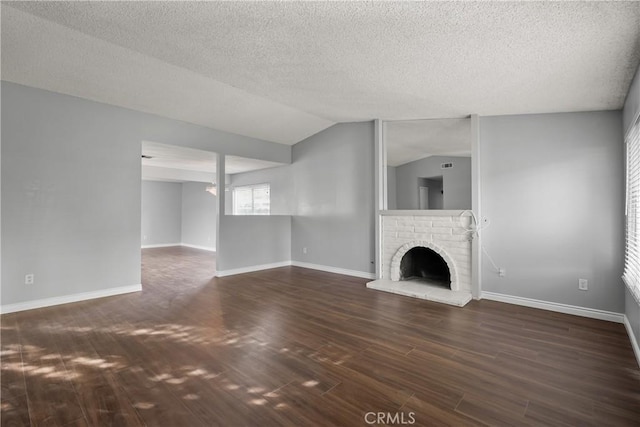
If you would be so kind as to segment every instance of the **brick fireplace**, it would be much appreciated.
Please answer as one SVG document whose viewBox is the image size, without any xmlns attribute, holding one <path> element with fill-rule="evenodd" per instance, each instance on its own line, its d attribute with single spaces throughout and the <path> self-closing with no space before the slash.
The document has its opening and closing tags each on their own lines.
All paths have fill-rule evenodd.
<svg viewBox="0 0 640 427">
<path fill-rule="evenodd" d="M 470 217 L 464 214 L 465 211 L 443 211 L 432 210 L 428 211 L 385 211 L 381 213 L 382 233 L 381 239 L 382 251 L 382 278 L 366 284 L 369 288 L 460 306 L 464 306 L 471 298 L 471 232 L 469 231 Z M 421 277 L 406 278 L 402 280 L 401 268 L 402 260 L 414 248 L 425 248 L 439 256 L 448 268 L 450 280 L 449 288 L 438 286 Z"/>
</svg>

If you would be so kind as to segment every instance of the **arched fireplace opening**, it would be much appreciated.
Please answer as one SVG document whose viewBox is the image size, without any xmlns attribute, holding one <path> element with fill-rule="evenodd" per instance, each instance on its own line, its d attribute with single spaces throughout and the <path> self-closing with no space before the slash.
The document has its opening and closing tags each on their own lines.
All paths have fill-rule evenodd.
<svg viewBox="0 0 640 427">
<path fill-rule="evenodd" d="M 441 286 L 447 289 L 451 289 L 451 277 L 449 268 L 446 261 L 436 252 L 432 249 L 420 246 L 416 246 L 405 253 L 400 262 L 400 280 L 419 280 L 434 285 Z"/>
</svg>

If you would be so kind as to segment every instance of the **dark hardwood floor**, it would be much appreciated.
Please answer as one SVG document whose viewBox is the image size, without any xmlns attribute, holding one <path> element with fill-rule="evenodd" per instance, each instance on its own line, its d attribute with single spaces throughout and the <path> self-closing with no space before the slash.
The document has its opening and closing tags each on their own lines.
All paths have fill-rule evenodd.
<svg viewBox="0 0 640 427">
<path fill-rule="evenodd" d="M 431 426 L 448 425 L 540 425 L 563 426 L 640 425 L 640 373 L 623 325 L 487 301 L 472 301 L 464 309 L 365 289 L 366 280 L 292 267 L 222 278 L 212 278 L 215 260 L 211 253 L 185 248 L 162 248 L 143 251 L 143 292 L 6 315 L 1 317 L 2 378 L 2 426 L 125 426 L 129 425 L 170 426 L 365 426 L 378 421 L 378 412 L 386 424 Z"/>
</svg>

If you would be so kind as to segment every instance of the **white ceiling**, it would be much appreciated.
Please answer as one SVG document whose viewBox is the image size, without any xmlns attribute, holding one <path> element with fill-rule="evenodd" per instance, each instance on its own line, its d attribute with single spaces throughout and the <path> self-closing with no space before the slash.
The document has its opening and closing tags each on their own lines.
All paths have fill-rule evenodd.
<svg viewBox="0 0 640 427">
<path fill-rule="evenodd" d="M 141 154 L 152 158 L 141 158 L 142 168 L 142 180 L 149 180 L 176 181 L 183 182 L 187 181 L 208 182 L 216 182 L 217 154 L 212 152 L 158 143 L 150 141 L 142 141 Z M 234 156 L 225 156 L 225 173 L 229 175 L 274 167 L 283 165 L 280 163 Z"/>
<path fill-rule="evenodd" d="M 620 109 L 633 74 L 640 60 L 640 2 L 370 2 L 2 2 L 2 79 L 166 116 L 231 132 L 291 145 L 337 122 L 380 119 L 459 118 L 471 113 L 490 115 Z"/>
</svg>

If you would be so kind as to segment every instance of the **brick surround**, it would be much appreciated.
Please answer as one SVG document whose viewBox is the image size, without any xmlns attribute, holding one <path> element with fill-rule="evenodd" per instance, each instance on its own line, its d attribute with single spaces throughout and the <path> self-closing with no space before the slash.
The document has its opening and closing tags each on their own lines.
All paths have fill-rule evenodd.
<svg viewBox="0 0 640 427">
<path fill-rule="evenodd" d="M 471 292 L 471 247 L 470 234 L 467 229 L 470 223 L 469 217 L 461 215 L 464 211 L 388 211 L 382 214 L 382 279 L 398 281 L 400 277 L 399 267 L 402 256 L 413 247 L 420 246 L 434 250 L 444 259 L 449 268 L 451 276 L 451 291 Z"/>
</svg>

